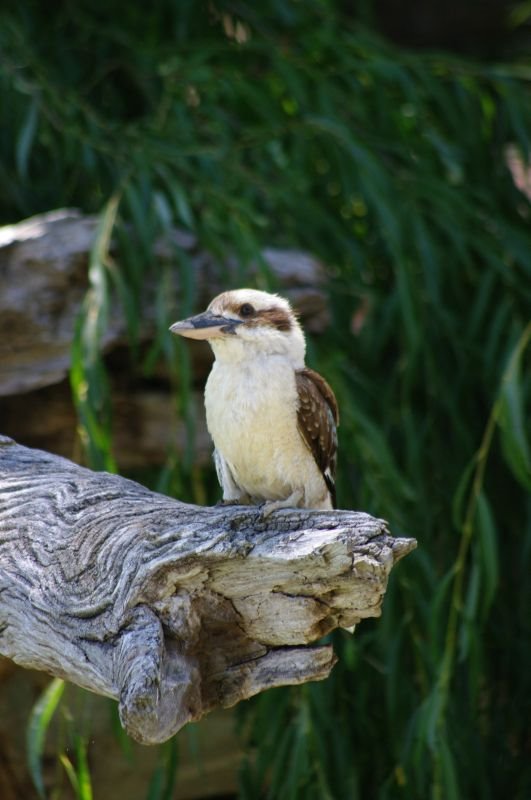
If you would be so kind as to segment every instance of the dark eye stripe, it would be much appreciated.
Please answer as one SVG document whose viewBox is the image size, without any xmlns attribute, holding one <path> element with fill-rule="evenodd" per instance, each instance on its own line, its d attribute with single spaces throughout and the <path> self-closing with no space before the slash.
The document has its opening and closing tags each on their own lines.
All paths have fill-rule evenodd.
<svg viewBox="0 0 531 800">
<path fill-rule="evenodd" d="M 264 309 L 257 314 L 272 327 L 276 328 L 282 332 L 287 332 L 291 330 L 292 326 L 292 322 L 289 313 L 283 309 L 276 307 L 268 309 Z"/>
</svg>

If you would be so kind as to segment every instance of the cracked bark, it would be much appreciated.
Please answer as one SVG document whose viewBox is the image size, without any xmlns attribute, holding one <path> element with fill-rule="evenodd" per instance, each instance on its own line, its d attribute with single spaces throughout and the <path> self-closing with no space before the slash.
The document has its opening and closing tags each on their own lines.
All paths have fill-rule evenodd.
<svg viewBox="0 0 531 800">
<path fill-rule="evenodd" d="M 119 476 L 91 472 L 59 457 L 18 445 L 0 436 L 0 652 L 21 665 L 42 670 L 118 700 L 122 723 L 130 736 L 143 743 L 163 742 L 189 721 L 196 720 L 217 706 L 227 707 L 270 687 L 326 678 L 336 660 L 330 645 L 307 646 L 335 628 L 352 626 L 364 618 L 379 616 L 390 570 L 395 562 L 414 548 L 415 540 L 391 538 L 384 521 L 353 511 L 322 512 L 296 509 L 276 512 L 264 520 L 256 507 L 207 508 L 188 505 L 151 491 Z"/>
</svg>

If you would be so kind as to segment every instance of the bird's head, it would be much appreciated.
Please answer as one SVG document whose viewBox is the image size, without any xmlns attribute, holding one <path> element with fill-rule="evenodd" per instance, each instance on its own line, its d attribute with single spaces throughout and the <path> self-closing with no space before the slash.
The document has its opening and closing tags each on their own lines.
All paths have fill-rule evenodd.
<svg viewBox="0 0 531 800">
<path fill-rule="evenodd" d="M 208 340 L 218 359 L 236 361 L 261 355 L 285 355 L 297 369 L 304 365 L 305 342 L 303 332 L 294 312 L 287 300 L 274 294 L 251 289 L 240 289 L 222 293 L 212 300 L 205 312 L 175 323 L 169 329 L 174 333 L 188 338 Z"/>
</svg>

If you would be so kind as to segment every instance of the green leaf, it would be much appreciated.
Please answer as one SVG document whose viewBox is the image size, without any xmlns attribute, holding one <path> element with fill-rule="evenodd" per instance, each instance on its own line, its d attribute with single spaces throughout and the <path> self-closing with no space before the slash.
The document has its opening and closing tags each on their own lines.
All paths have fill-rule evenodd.
<svg viewBox="0 0 531 800">
<path fill-rule="evenodd" d="M 439 685 L 435 684 L 421 706 L 421 739 L 424 740 L 432 751 L 436 751 L 439 748 L 441 727 L 444 719 L 445 697 L 444 693 L 440 690 Z"/>
<path fill-rule="evenodd" d="M 88 453 L 92 467 L 115 472 L 116 466 L 111 450 L 110 411 L 109 389 L 106 371 L 102 359 L 103 338 L 108 320 L 110 296 L 108 271 L 110 266 L 109 255 L 112 235 L 120 200 L 118 193 L 110 199 L 101 216 L 90 255 L 88 275 L 90 286 L 76 324 L 72 348 L 72 360 L 70 374 L 70 382 L 74 400 L 79 417 L 82 440 Z"/>
<path fill-rule="evenodd" d="M 66 772 L 68 778 L 76 795 L 76 800 L 93 800 L 93 795 L 90 775 L 87 757 L 87 743 L 85 738 L 77 733 L 74 738 L 74 745 L 76 757 L 76 766 L 65 753 L 59 754 L 59 759 Z"/>
<path fill-rule="evenodd" d="M 39 113 L 40 101 L 38 96 L 33 96 L 29 105 L 25 120 L 17 140 L 16 151 L 16 161 L 18 173 L 22 179 L 26 178 L 28 171 L 28 164 L 37 126 Z"/>
<path fill-rule="evenodd" d="M 463 661 L 468 658 L 474 641 L 477 637 L 478 627 L 478 609 L 481 583 L 479 566 L 475 563 L 470 570 L 465 600 L 461 616 L 461 622 L 459 632 L 459 660 Z"/>
<path fill-rule="evenodd" d="M 463 796 L 459 790 L 455 760 L 451 749 L 446 737 L 443 737 L 439 744 L 439 754 L 441 766 L 441 788 L 440 797 L 446 800 L 462 800 Z"/>
<path fill-rule="evenodd" d="M 175 788 L 178 766 L 178 748 L 177 739 L 174 737 L 159 749 L 159 761 L 152 775 L 147 795 L 145 800 L 171 800 L 175 795 Z"/>
<path fill-rule="evenodd" d="M 76 798 L 79 798 L 79 785 L 78 776 L 75 768 L 72 762 L 69 758 L 64 752 L 59 755 L 59 760 L 65 771 L 72 787 L 76 795 Z"/>
<path fill-rule="evenodd" d="M 109 723 L 113 734 L 120 747 L 120 749 L 129 764 L 133 765 L 134 753 L 133 746 L 131 738 L 126 733 L 121 723 L 119 714 L 118 703 L 114 700 L 108 698 Z"/>
<path fill-rule="evenodd" d="M 524 401 L 522 367 L 522 362 L 526 347 L 531 337 L 531 323 L 519 341 L 511 357 L 501 385 L 499 422 L 503 451 L 507 462 L 516 478 L 526 490 L 531 490 L 531 461 L 529 437 L 529 421 L 531 417 L 531 408 L 524 412 Z"/>
<path fill-rule="evenodd" d="M 478 534 L 477 543 L 479 551 L 482 581 L 482 595 L 481 602 L 483 614 L 485 616 L 493 601 L 499 583 L 499 563 L 496 526 L 491 507 L 484 493 L 480 492 L 477 502 L 477 512 L 476 522 Z"/>
<path fill-rule="evenodd" d="M 452 499 L 452 520 L 456 530 L 460 530 L 463 523 L 466 511 L 466 506 L 469 499 L 469 493 L 471 489 L 471 485 L 477 465 L 477 455 L 475 455 L 463 472 L 461 476 L 456 490 Z"/>
<path fill-rule="evenodd" d="M 439 579 L 431 601 L 429 619 L 429 632 L 432 645 L 432 655 L 433 663 L 438 663 L 441 657 L 440 640 L 444 630 L 445 617 L 452 587 L 452 583 L 455 577 L 455 565 L 440 579 Z"/>
<path fill-rule="evenodd" d="M 78 796 L 78 800 L 93 800 L 92 788 L 90 774 L 87 757 L 87 743 L 84 737 L 76 734 L 75 741 L 76 758 L 77 766 Z"/>
<path fill-rule="evenodd" d="M 42 759 L 47 731 L 64 691 L 65 685 L 64 680 L 56 678 L 52 680 L 32 709 L 28 724 L 26 738 L 28 768 L 33 782 L 40 798 L 46 798 L 42 770 Z"/>
</svg>

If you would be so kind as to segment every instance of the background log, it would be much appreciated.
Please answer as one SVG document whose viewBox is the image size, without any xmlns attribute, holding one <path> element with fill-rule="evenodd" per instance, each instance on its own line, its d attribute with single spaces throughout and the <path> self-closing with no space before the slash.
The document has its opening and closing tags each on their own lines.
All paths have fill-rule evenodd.
<svg viewBox="0 0 531 800">
<path fill-rule="evenodd" d="M 0 396 L 10 396 L 58 383 L 66 376 L 70 363 L 70 350 L 76 318 L 88 285 L 87 269 L 89 254 L 94 242 L 98 221 L 96 217 L 83 215 L 74 209 L 63 209 L 36 216 L 15 225 L 0 227 Z M 324 279 L 321 263 L 308 254 L 292 250 L 265 249 L 261 256 L 274 277 L 305 318 L 309 318 L 309 329 L 317 331 L 327 325 L 328 317 L 324 294 L 320 287 Z M 229 256 L 223 265 L 210 254 L 200 249 L 193 235 L 176 228 L 155 244 L 154 253 L 158 261 L 176 265 L 179 250 L 186 254 L 197 288 L 198 309 L 217 293 L 238 283 L 239 267 Z M 107 352 L 124 343 L 126 338 L 125 321 L 118 303 L 113 309 L 103 343 Z M 145 341 L 152 339 L 155 331 L 155 307 L 153 286 L 146 286 L 140 340 Z M 171 275 L 176 318 L 179 310 L 179 269 L 173 268 Z"/>
<path fill-rule="evenodd" d="M 67 377 L 75 322 L 88 286 L 88 260 L 99 220 L 72 209 L 61 209 L 37 216 L 14 225 L 0 227 L 0 430 L 19 442 L 80 461 L 82 457 L 77 431 L 78 422 Z M 192 449 L 189 440 L 190 433 L 171 399 L 172 389 L 167 363 L 161 358 L 147 377 L 133 367 L 126 339 L 126 324 L 116 301 L 103 342 L 110 379 L 113 414 L 113 454 L 121 471 L 163 465 L 168 460 L 168 441 L 181 455 L 193 449 L 196 466 L 204 464 L 211 459 L 211 445 L 205 426 L 202 396 L 193 404 L 197 416 Z M 193 235 L 175 228 L 157 242 L 154 251 L 159 264 L 168 264 L 171 281 L 169 307 L 174 302 L 174 319 L 178 318 L 180 293 L 178 255 L 186 255 L 197 289 L 197 310 L 218 292 L 238 284 L 239 266 L 230 256 L 222 266 L 211 254 L 201 249 Z M 322 266 L 316 258 L 295 250 L 266 249 L 261 255 L 276 281 L 300 312 L 306 330 L 320 333 L 329 321 Z M 146 285 L 140 325 L 140 352 L 150 347 L 156 331 L 154 289 Z M 195 343 L 190 349 L 194 382 L 200 392 L 211 365 L 212 354 L 206 343 Z"/>
<path fill-rule="evenodd" d="M 118 476 L 91 472 L 59 457 L 23 447 L 3 436 L 0 440 L 0 653 L 27 667 L 33 667 L 67 679 L 97 693 L 117 698 L 123 725 L 131 736 L 145 744 L 166 740 L 189 721 L 196 720 L 217 706 L 229 706 L 269 687 L 325 678 L 335 663 L 331 646 L 306 647 L 335 628 L 354 625 L 363 618 L 378 616 L 392 565 L 415 547 L 415 540 L 391 538 L 383 521 L 358 512 L 281 511 L 264 520 L 256 507 L 206 508 L 180 503 Z"/>
</svg>

